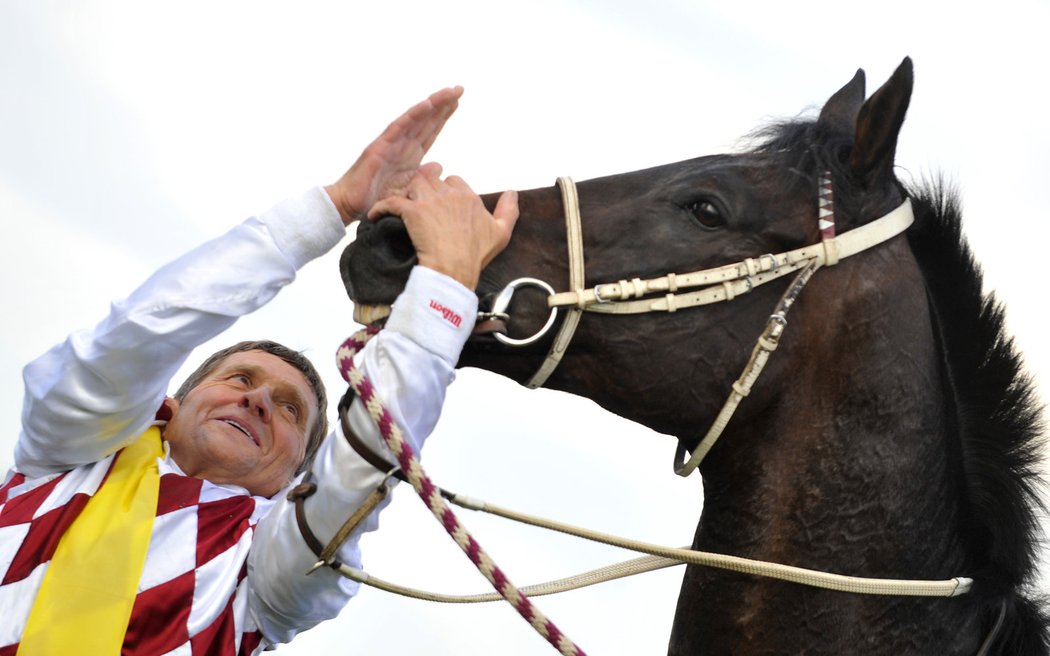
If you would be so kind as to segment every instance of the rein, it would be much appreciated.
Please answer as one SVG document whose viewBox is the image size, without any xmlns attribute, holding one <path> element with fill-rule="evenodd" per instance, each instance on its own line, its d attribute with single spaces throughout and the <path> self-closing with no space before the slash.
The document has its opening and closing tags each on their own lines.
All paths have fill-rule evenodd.
<svg viewBox="0 0 1050 656">
<path fill-rule="evenodd" d="M 385 443 L 399 464 L 382 469 L 387 475 L 379 486 L 378 497 L 386 496 L 388 479 L 398 468 L 424 503 L 457 544 L 502 597 L 508 601 L 527 622 L 556 649 L 566 656 L 584 656 L 585 652 L 581 649 L 538 609 L 509 579 L 463 526 L 445 500 L 440 490 L 424 471 L 412 446 L 406 442 L 400 429 L 378 397 L 370 380 L 354 365 L 353 357 L 379 329 L 366 328 L 347 339 L 337 352 L 337 363 L 343 377 L 358 396 L 376 424 Z M 310 571 L 326 565 L 338 571 L 344 566 L 334 559 L 334 554 L 356 525 L 371 509 L 366 501 L 365 507 L 355 513 L 338 532 L 333 542 L 317 554 L 320 559 Z M 296 502 L 296 514 L 300 529 L 308 545 L 316 551 L 317 541 L 306 525 L 302 509 L 302 499 L 310 494 L 310 490 L 303 490 L 296 487 L 289 496 Z"/>
<path fill-rule="evenodd" d="M 483 512 L 521 523 L 644 554 L 649 556 L 619 563 L 571 577 L 534 585 L 522 589 L 534 594 L 552 594 L 679 564 L 693 564 L 771 578 L 824 589 L 868 595 L 929 597 L 954 597 L 969 593 L 973 580 L 962 576 L 940 581 L 886 579 L 848 576 L 717 553 L 662 546 L 622 537 L 516 511 L 434 486 L 433 494 L 463 508 Z M 491 595 L 450 596 L 404 588 L 372 577 L 361 570 L 343 565 L 333 567 L 345 576 L 359 582 L 409 596 L 451 603 L 472 603 L 499 600 Z M 385 462 L 359 439 L 351 436 L 347 440 L 361 456 L 380 471 L 390 471 L 398 468 Z M 344 539 L 339 537 L 350 530 L 341 530 L 324 552 L 333 554 Z M 341 406 L 344 431 L 349 428 L 345 418 L 345 407 Z M 333 563 L 319 561 L 315 567 Z M 354 523 L 359 511 L 347 523 Z M 396 477 L 407 480 L 402 474 L 394 473 Z"/>
<path fill-rule="evenodd" d="M 509 283 L 498 296 L 492 312 L 479 314 L 479 320 L 507 317 L 505 310 L 515 289 L 526 284 L 550 290 L 547 302 L 552 311 L 545 325 L 537 334 L 522 340 L 512 340 L 496 332 L 495 339 L 512 346 L 528 344 L 539 339 L 549 330 L 559 309 L 567 307 L 568 313 L 543 363 L 526 384 L 530 389 L 542 386 L 556 368 L 569 345 L 583 311 L 611 314 L 635 314 L 653 312 L 669 312 L 731 300 L 762 285 L 793 273 L 798 274 L 778 303 L 756 343 L 748 362 L 711 427 L 690 453 L 681 441 L 676 451 L 674 470 L 679 476 L 687 476 L 695 470 L 724 430 L 739 404 L 748 394 L 777 345 L 786 325 L 787 312 L 818 268 L 835 265 L 841 260 L 874 247 L 904 232 L 914 221 L 910 200 L 906 200 L 893 211 L 865 225 L 836 236 L 832 186 L 829 178 L 823 175 L 819 184 L 818 223 L 822 242 L 777 254 L 768 254 L 719 267 L 643 280 L 638 278 L 584 288 L 584 264 L 581 219 L 575 183 L 568 177 L 559 177 L 556 182 L 561 191 L 566 221 L 569 270 L 569 291 L 557 293 L 545 282 L 532 278 L 521 278 Z"/>
<path fill-rule="evenodd" d="M 434 484 L 422 469 L 415 454 L 375 393 L 370 381 L 353 365 L 352 357 L 379 329 L 371 326 L 347 339 L 337 354 L 340 371 L 380 429 L 383 439 L 399 464 L 389 463 L 359 439 L 350 428 L 346 414 L 353 396 L 349 391 L 339 405 L 341 425 L 351 447 L 385 476 L 371 497 L 348 519 L 328 544 L 323 546 L 307 524 L 302 502 L 317 489 L 309 474 L 288 495 L 295 506 L 295 516 L 304 540 L 319 559 L 306 574 L 326 566 L 353 581 L 405 596 L 442 603 L 476 603 L 506 600 L 563 655 L 584 653 L 533 606 L 527 597 L 554 594 L 681 564 L 693 564 L 782 580 L 812 587 L 865 595 L 932 597 L 955 597 L 969 593 L 974 581 L 964 576 L 945 580 L 902 580 L 847 576 L 728 555 L 652 544 L 588 529 L 504 508 L 475 498 L 450 492 Z M 339 562 L 334 556 L 359 523 L 388 495 L 390 477 L 408 482 L 465 553 L 496 589 L 499 594 L 448 595 L 410 588 L 373 577 L 363 570 Z M 487 513 L 518 522 L 645 554 L 643 558 L 637 558 L 561 579 L 519 588 L 511 583 L 457 519 L 445 501 L 463 508 Z"/>
</svg>

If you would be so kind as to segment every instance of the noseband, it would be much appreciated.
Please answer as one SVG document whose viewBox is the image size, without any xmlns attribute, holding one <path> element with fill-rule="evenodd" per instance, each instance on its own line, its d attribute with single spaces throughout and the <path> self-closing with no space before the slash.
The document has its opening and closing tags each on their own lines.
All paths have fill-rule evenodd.
<svg viewBox="0 0 1050 656">
<path fill-rule="evenodd" d="M 575 183 L 568 177 L 557 178 L 565 211 L 569 270 L 569 291 L 555 293 L 549 284 L 534 278 L 520 278 L 508 284 L 498 296 L 491 313 L 479 313 L 479 319 L 507 318 L 506 311 L 515 290 L 523 286 L 536 286 L 548 291 L 547 305 L 552 310 L 544 327 L 532 337 L 518 340 L 497 333 L 496 338 L 511 346 L 530 344 L 541 338 L 551 327 L 559 309 L 565 309 L 567 313 L 544 361 L 527 383 L 528 388 L 541 387 L 558 365 L 568 346 L 584 311 L 611 314 L 636 314 L 652 312 L 669 312 L 731 300 L 773 280 L 795 273 L 796 277 L 778 302 L 754 348 L 743 373 L 733 385 L 728 398 L 711 427 L 691 453 L 680 441 L 675 458 L 675 473 L 686 477 L 697 467 L 719 437 L 743 398 L 747 396 L 784 332 L 788 311 L 816 270 L 876 246 L 904 232 L 914 221 L 909 199 L 889 213 L 865 225 L 836 236 L 832 185 L 827 173 L 819 181 L 818 222 L 822 242 L 786 252 L 765 255 L 718 267 L 681 274 L 670 273 L 659 278 L 622 280 L 584 288 L 585 277 L 581 220 Z"/>
</svg>

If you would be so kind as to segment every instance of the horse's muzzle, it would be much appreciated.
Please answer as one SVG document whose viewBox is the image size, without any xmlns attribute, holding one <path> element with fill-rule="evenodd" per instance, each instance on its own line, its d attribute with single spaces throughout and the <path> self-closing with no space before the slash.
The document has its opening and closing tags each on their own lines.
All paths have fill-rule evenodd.
<svg viewBox="0 0 1050 656">
<path fill-rule="evenodd" d="M 356 239 L 345 248 L 340 259 L 340 273 L 349 298 L 357 306 L 392 304 L 407 283 L 411 270 L 418 260 L 415 249 L 402 220 L 395 216 L 385 216 L 373 221 L 362 221 L 358 226 Z"/>
</svg>

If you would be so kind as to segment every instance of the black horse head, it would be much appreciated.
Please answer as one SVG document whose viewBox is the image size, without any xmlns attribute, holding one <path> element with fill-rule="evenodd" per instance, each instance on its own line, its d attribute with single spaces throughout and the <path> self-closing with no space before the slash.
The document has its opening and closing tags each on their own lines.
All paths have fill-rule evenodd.
<svg viewBox="0 0 1050 656">
<path fill-rule="evenodd" d="M 991 653 L 1046 654 L 1046 619 L 1022 589 L 1032 575 L 1038 413 L 1032 390 L 1002 329 L 1002 310 L 981 295 L 980 275 L 961 236 L 956 201 L 937 189 L 909 191 L 896 177 L 893 160 L 914 84 L 911 61 L 906 59 L 887 82 L 868 98 L 861 70 L 826 102 L 818 117 L 776 124 L 756 133 L 754 148 L 579 183 L 586 287 L 715 268 L 822 243 L 818 206 L 823 177 L 830 179 L 838 234 L 863 229 L 911 198 L 917 219 L 912 230 L 816 272 L 795 304 L 777 349 L 702 466 L 705 504 L 695 548 L 865 577 L 940 579 L 961 575 L 975 578 L 974 593 L 957 599 L 883 598 L 840 593 L 692 566 L 685 577 L 670 648 L 673 654 L 974 654 L 1004 613 Z M 646 314 L 584 313 L 568 349 L 545 385 L 591 398 L 609 410 L 677 438 L 693 450 L 733 389 L 790 278 L 784 277 L 715 305 Z M 510 245 L 483 273 L 478 289 L 483 307 L 512 281 L 525 276 L 544 280 L 558 291 L 570 291 L 564 207 L 557 187 L 521 192 L 521 215 Z M 341 262 L 348 291 L 356 304 L 389 304 L 395 299 L 415 261 L 408 234 L 394 217 L 363 227 Z M 548 354 L 554 331 L 530 346 L 511 347 L 485 334 L 467 344 L 460 365 L 483 367 L 525 382 Z M 512 338 L 533 334 L 549 316 L 546 294 L 534 287 L 511 299 L 505 329 Z"/>
</svg>

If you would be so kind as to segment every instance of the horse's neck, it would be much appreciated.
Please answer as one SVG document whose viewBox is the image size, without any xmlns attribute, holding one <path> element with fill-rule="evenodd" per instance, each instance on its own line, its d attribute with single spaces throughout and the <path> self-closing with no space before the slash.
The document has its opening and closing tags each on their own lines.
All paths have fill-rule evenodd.
<svg viewBox="0 0 1050 656">
<path fill-rule="evenodd" d="M 726 432 L 723 454 L 705 472 L 705 522 L 715 526 L 726 522 L 741 527 L 737 539 L 769 554 L 827 563 L 829 558 L 876 576 L 893 574 L 870 569 L 903 568 L 897 575 L 919 575 L 928 558 L 943 559 L 951 554 L 936 552 L 936 544 L 954 550 L 949 534 L 956 528 L 959 470 L 950 433 L 949 407 L 941 372 L 941 355 L 935 339 L 924 290 L 916 270 L 877 284 L 860 278 L 864 271 L 826 271 L 822 287 L 806 290 L 812 300 L 809 312 L 797 318 L 794 344 L 789 344 L 778 376 L 777 391 L 762 408 Z M 824 319 L 821 312 L 832 305 L 820 298 L 851 298 L 856 299 L 835 308 L 836 315 Z"/>
<path fill-rule="evenodd" d="M 935 531 L 949 528 L 952 519 L 940 507 L 957 498 L 958 462 L 952 461 L 948 391 L 942 376 L 943 358 L 934 332 L 922 277 L 903 239 L 849 268 L 843 267 L 820 272 L 805 291 L 775 359 L 778 367 L 768 382 L 760 405 L 728 429 L 717 459 L 705 470 L 706 504 L 714 512 L 739 512 L 744 504 L 760 516 L 761 532 L 771 531 L 774 525 L 812 522 L 804 531 L 837 533 L 841 542 L 862 536 L 820 526 L 842 521 L 860 532 L 865 525 L 891 542 L 897 531 Z M 780 537 L 797 544 L 798 537 Z M 923 527 L 911 526 L 920 518 Z"/>
<path fill-rule="evenodd" d="M 855 576 L 938 579 L 959 575 L 963 560 L 960 518 L 959 463 L 954 459 L 940 358 L 923 294 L 900 297 L 901 283 L 864 301 L 879 311 L 863 313 L 846 312 L 823 325 L 814 313 L 795 321 L 796 347 L 776 374 L 777 392 L 728 430 L 704 463 L 705 507 L 695 542 L 696 548 Z M 840 596 L 831 599 L 798 586 L 693 568 L 685 577 L 672 653 L 692 653 L 721 630 L 734 636 L 727 652 L 714 649 L 711 653 L 791 653 L 813 643 L 803 626 L 828 637 L 818 643 L 844 649 L 846 641 L 879 626 L 883 641 L 880 647 L 865 647 L 866 653 L 933 653 L 931 645 L 958 640 L 968 645 L 971 635 L 948 637 L 941 632 L 963 624 L 955 621 L 916 630 L 915 624 L 932 607 L 918 601 Z M 798 628 L 776 637 L 777 625 Z M 855 285 L 868 283 L 847 278 L 835 284 Z M 799 644 L 777 643 L 789 636 Z M 706 624 L 688 624 L 703 616 Z M 825 295 L 843 292 L 824 288 Z"/>
<path fill-rule="evenodd" d="M 929 576 L 928 567 L 954 555 L 959 493 L 947 442 L 943 399 L 934 378 L 910 377 L 898 370 L 891 384 L 871 386 L 865 381 L 844 387 L 836 394 L 791 393 L 765 415 L 725 436 L 726 442 L 750 443 L 741 460 L 724 466 L 720 472 L 706 472 L 704 525 L 712 540 L 734 550 L 741 548 L 757 557 L 824 569 L 838 565 L 839 572 L 892 577 Z"/>
</svg>

